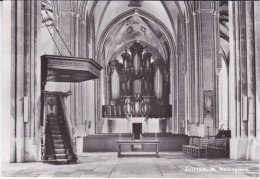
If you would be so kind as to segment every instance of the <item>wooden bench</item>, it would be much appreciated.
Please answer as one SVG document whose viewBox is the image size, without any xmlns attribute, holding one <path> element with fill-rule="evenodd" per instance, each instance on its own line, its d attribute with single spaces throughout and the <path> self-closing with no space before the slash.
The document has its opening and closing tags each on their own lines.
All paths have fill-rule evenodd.
<svg viewBox="0 0 260 179">
<path fill-rule="evenodd" d="M 124 145 L 134 145 L 138 144 L 145 145 L 154 145 L 156 146 L 155 153 L 155 154 L 158 158 L 159 154 L 158 148 L 159 142 L 159 140 L 117 140 L 118 150 L 118 157 L 119 157 L 123 156 L 121 154 L 121 146 Z"/>
<path fill-rule="evenodd" d="M 213 141 L 208 143 L 207 148 L 208 156 L 211 157 L 217 157 L 215 158 L 225 157 L 226 159 L 227 155 L 227 151 L 228 139 L 226 138 L 219 138 L 221 139 L 216 139 Z"/>
<path fill-rule="evenodd" d="M 225 157 L 225 159 L 228 155 L 227 156 L 228 139 L 226 138 L 216 139 L 198 138 L 191 138 L 189 144 L 190 145 L 183 145 L 183 152 L 186 154 L 191 155 L 197 157 L 215 157 L 219 158 L 220 157 Z"/>
</svg>

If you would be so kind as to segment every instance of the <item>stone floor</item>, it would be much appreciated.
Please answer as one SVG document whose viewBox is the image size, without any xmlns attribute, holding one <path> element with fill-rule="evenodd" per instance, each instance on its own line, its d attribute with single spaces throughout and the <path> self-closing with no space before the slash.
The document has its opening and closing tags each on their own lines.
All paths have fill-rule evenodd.
<svg viewBox="0 0 260 179">
<path fill-rule="evenodd" d="M 227 159 L 196 159 L 186 156 L 181 152 L 164 152 L 166 153 L 161 153 L 159 158 L 147 155 L 141 156 L 124 156 L 121 158 L 117 158 L 117 153 L 85 153 L 81 156 L 80 156 L 77 164 L 61 165 L 56 165 L 38 162 L 36 163 L 16 163 L 10 164 L 2 163 L 2 176 L 7 177 L 79 177 L 92 178 L 96 177 L 100 178 L 111 177 L 117 178 L 132 177 L 160 178 L 164 177 L 179 178 L 251 178 L 249 177 L 259 178 L 259 163 L 252 161 L 238 161 Z M 222 170 L 228 170 L 226 171 L 220 171 Z"/>
</svg>

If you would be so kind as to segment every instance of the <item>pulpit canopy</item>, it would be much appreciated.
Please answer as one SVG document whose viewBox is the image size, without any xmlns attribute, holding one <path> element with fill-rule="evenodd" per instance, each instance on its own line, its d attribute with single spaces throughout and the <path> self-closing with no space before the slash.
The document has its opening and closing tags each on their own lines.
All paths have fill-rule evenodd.
<svg viewBox="0 0 260 179">
<path fill-rule="evenodd" d="M 98 63 L 93 60 L 89 58 L 84 58 L 72 57 L 64 56 L 48 55 L 45 55 L 41 56 L 41 71 L 42 83 L 51 82 L 79 82 L 86 81 L 98 78 L 100 77 L 100 72 L 102 68 Z"/>
</svg>

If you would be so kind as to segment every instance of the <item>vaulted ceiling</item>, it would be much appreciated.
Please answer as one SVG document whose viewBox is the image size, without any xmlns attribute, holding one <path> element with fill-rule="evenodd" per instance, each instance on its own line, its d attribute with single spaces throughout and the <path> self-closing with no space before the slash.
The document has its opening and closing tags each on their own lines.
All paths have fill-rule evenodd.
<svg viewBox="0 0 260 179">
<path fill-rule="evenodd" d="M 79 1 L 58 1 L 52 1 L 54 13 L 59 13 L 61 9 L 67 9 L 80 15 L 80 18 L 86 21 L 89 29 L 89 39 L 94 40 L 95 50 L 95 55 L 99 58 L 104 58 L 105 64 L 109 61 L 113 55 L 113 53 L 123 48 L 125 44 L 134 40 L 139 40 L 150 45 L 155 48 L 165 61 L 169 61 L 170 56 L 174 54 L 176 49 L 178 22 L 179 18 L 183 24 L 185 22 L 185 18 L 187 18 L 191 12 L 191 3 L 187 1 L 109 1 Z M 50 0 L 43 0 L 45 4 L 49 4 Z"/>
<path fill-rule="evenodd" d="M 176 39 L 177 24 L 176 23 L 179 16 L 184 22 L 184 15 L 187 10 L 185 2 L 165 1 L 107 1 L 90 2 L 89 0 L 87 7 L 88 17 L 94 28 L 90 30 L 95 32 L 95 42 L 97 50 L 97 55 L 105 58 L 106 64 L 113 57 L 113 53 L 120 49 L 127 43 L 134 40 L 139 40 L 151 45 L 158 51 L 165 60 L 169 60 L 169 56 L 174 51 Z"/>
</svg>

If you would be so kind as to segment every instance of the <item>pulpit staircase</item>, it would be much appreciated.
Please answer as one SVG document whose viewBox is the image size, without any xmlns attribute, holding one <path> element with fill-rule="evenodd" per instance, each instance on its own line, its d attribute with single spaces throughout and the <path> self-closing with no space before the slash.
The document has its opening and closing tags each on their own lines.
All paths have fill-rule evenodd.
<svg viewBox="0 0 260 179">
<path fill-rule="evenodd" d="M 96 79 L 100 77 L 100 71 L 102 70 L 102 66 L 100 65 L 92 59 L 86 58 L 81 58 L 69 56 L 47 55 L 43 55 L 41 58 L 41 88 L 42 92 L 41 101 L 41 148 L 41 158 L 43 162 L 52 162 L 57 164 L 62 163 L 69 163 L 77 161 L 77 149 L 76 144 L 74 119 L 71 119 L 65 105 L 65 100 L 68 96 L 72 94 L 69 90 L 67 93 L 56 91 L 45 91 L 45 86 L 47 82 L 62 82 L 77 83 L 90 80 Z"/>
<path fill-rule="evenodd" d="M 57 164 L 73 163 L 77 161 L 76 148 L 74 133 L 74 127 L 71 121 L 67 118 L 65 105 L 63 97 L 64 93 L 59 92 L 45 93 L 45 104 L 46 104 L 44 121 L 45 131 L 42 140 L 43 145 L 42 148 L 42 161 L 45 162 Z"/>
<path fill-rule="evenodd" d="M 59 120 L 56 116 L 49 116 L 47 117 L 46 136 L 46 155 L 47 159 L 46 162 L 62 163 L 66 163 L 75 162 L 75 157 L 70 146 L 68 134 L 66 132 L 64 124 L 61 122 Z"/>
</svg>

